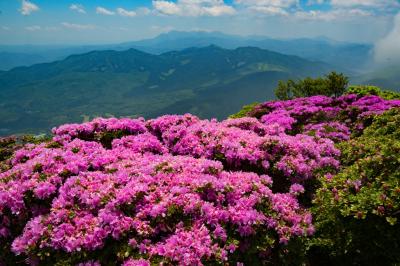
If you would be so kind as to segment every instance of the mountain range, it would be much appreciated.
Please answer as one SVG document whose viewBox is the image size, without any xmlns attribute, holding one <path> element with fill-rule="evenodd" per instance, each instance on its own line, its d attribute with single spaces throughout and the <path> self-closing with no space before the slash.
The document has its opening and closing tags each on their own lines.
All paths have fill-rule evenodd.
<svg viewBox="0 0 400 266">
<path fill-rule="evenodd" d="M 215 32 L 195 31 L 191 32 L 172 31 L 160 35 L 154 38 L 131 42 L 117 44 L 101 45 L 70 46 L 62 45 L 44 45 L 0 46 L 0 70 L 8 70 L 14 67 L 21 66 L 28 66 L 32 64 L 48 62 L 65 59 L 68 55 L 85 53 L 95 50 L 111 50 L 122 51 L 133 48 L 146 52 L 154 54 L 160 54 L 171 51 L 175 51 L 185 49 L 191 47 L 205 47 L 211 45 L 216 45 L 223 48 L 230 49 L 249 46 L 256 47 L 285 54 L 299 56 L 311 60 L 323 61 L 332 65 L 338 67 L 356 72 L 361 72 L 364 68 L 368 66 L 372 59 L 372 52 L 373 46 L 369 44 L 340 42 L 332 40 L 322 37 L 318 38 L 286 39 L 275 39 L 263 36 L 244 36 L 230 35 L 219 32 Z"/>
<path fill-rule="evenodd" d="M 72 55 L 59 61 L 34 65 L 29 67 L 20 67 L 0 72 L 0 135 L 26 132 L 37 133 L 44 132 L 53 126 L 68 122 L 79 122 L 98 116 L 142 116 L 149 118 L 168 113 L 181 113 L 190 112 L 205 118 L 215 117 L 221 119 L 238 110 L 244 104 L 273 98 L 273 91 L 279 80 L 323 75 L 336 68 L 331 65 L 254 47 L 245 47 L 233 49 L 225 49 L 213 45 L 205 47 L 185 49 L 181 51 L 171 51 L 157 55 L 133 49 L 122 51 L 109 50 L 88 52 L 84 54 Z"/>
</svg>

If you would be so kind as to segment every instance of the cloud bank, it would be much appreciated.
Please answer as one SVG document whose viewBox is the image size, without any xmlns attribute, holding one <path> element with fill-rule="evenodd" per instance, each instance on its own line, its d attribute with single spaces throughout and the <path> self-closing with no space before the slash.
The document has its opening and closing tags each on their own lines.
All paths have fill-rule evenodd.
<svg viewBox="0 0 400 266">
<path fill-rule="evenodd" d="M 61 23 L 61 25 L 67 29 L 80 30 L 90 30 L 95 28 L 95 26 L 90 24 L 77 24 L 65 22 Z"/>
<path fill-rule="evenodd" d="M 400 64 L 400 11 L 394 18 L 394 23 L 391 31 L 382 39 L 376 43 L 374 53 L 375 51 L 375 58 L 376 62 L 383 64 Z"/>
<path fill-rule="evenodd" d="M 176 2 L 161 0 L 153 0 L 152 3 L 155 10 L 161 14 L 167 15 L 186 16 L 190 16 L 194 17 L 201 16 L 213 16 L 232 15 L 236 13 L 235 8 L 231 6 L 226 4 L 223 0 L 179 0 Z"/>
</svg>

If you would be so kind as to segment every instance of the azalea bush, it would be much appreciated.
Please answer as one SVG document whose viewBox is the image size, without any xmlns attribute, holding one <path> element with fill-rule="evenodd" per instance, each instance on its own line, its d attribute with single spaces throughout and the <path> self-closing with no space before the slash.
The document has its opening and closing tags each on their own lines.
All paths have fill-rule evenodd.
<svg viewBox="0 0 400 266">
<path fill-rule="evenodd" d="M 31 143 L 37 144 L 43 142 L 51 140 L 48 136 L 44 135 L 35 136 L 31 135 L 24 135 L 22 136 L 21 136 L 0 137 L 0 171 L 4 171 L 8 169 L 9 165 L 7 162 L 13 155 L 15 151 L 21 148 L 26 144 Z"/>
<path fill-rule="evenodd" d="M 362 96 L 371 95 L 375 95 L 381 97 L 381 98 L 390 100 L 391 99 L 400 99 L 400 93 L 388 90 L 383 90 L 378 87 L 374 86 L 363 85 L 359 85 L 357 86 L 349 86 L 346 91 L 347 94 L 356 94 Z"/>
<path fill-rule="evenodd" d="M 15 256 L 2 256 L 3 259 L 11 259 L 13 264 L 19 261 L 50 264 L 61 263 L 71 265 L 87 261 L 96 261 L 103 264 L 119 262 L 128 264 L 140 259 L 153 263 L 182 263 L 188 265 L 206 263 L 245 262 L 250 263 L 279 260 L 280 255 L 292 239 L 310 236 L 314 231 L 311 214 L 297 201 L 297 196 L 303 192 L 302 182 L 312 178 L 314 173 L 334 172 L 338 165 L 338 151 L 330 140 L 322 139 L 318 140 L 306 135 L 289 136 L 285 134 L 279 125 L 265 125 L 252 118 L 219 122 L 203 120 L 191 115 L 179 116 L 166 116 L 147 121 L 140 119 L 99 119 L 83 124 L 65 125 L 53 130 L 55 135 L 52 141 L 39 144 L 29 144 L 15 152 L 8 169 L 0 174 L 1 241 L 4 247 L 10 247 Z M 274 180 L 269 173 L 282 180 L 281 190 L 277 192 L 272 190 Z"/>
<path fill-rule="evenodd" d="M 400 105 L 400 101 L 383 99 L 377 96 L 360 96 L 352 94 L 334 98 L 319 96 L 259 104 L 245 117 L 222 121 L 201 119 L 192 115 L 168 115 L 149 120 L 124 118 L 96 119 L 88 123 L 64 125 L 54 129 L 52 140 L 28 143 L 10 153 L 0 174 L 0 261 L 5 264 L 58 265 L 126 265 L 175 264 L 189 265 L 242 263 L 252 265 L 269 264 L 298 264 L 306 253 L 304 243 L 315 234 L 312 211 L 312 198 L 326 176 L 334 176 L 353 162 L 345 162 L 346 150 L 341 156 L 340 143 L 366 133 L 375 116 Z"/>
<path fill-rule="evenodd" d="M 386 110 L 400 106 L 400 100 L 386 100 L 378 96 L 374 95 L 361 96 L 356 94 L 349 94 L 334 98 L 325 96 L 314 96 L 306 98 L 297 98 L 292 100 L 282 101 L 272 101 L 261 104 L 248 113 L 248 116 L 259 118 L 261 122 L 266 124 L 277 123 L 284 127 L 286 133 L 292 135 L 303 133 L 307 133 L 313 135 L 317 134 L 321 136 L 329 137 L 329 134 L 333 140 L 338 140 L 347 139 L 347 136 L 360 134 L 364 128 L 370 125 L 374 116 L 384 113 Z M 336 130 L 340 136 L 333 134 Z"/>
</svg>

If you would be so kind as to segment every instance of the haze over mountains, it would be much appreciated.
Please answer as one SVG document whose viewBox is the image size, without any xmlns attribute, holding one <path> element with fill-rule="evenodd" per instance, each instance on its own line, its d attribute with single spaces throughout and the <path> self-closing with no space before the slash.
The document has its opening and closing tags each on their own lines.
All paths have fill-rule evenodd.
<svg viewBox="0 0 400 266">
<path fill-rule="evenodd" d="M 377 86 L 382 88 L 391 90 L 396 91 L 400 91 L 400 63 L 396 64 L 386 65 L 378 67 L 374 70 L 363 73 L 359 75 L 355 75 L 351 77 L 351 82 L 354 84 L 361 84 Z"/>
<path fill-rule="evenodd" d="M 133 48 L 146 52 L 154 54 L 158 54 L 185 49 L 191 47 L 203 47 L 211 45 L 216 45 L 228 49 L 232 49 L 249 46 L 262 48 L 281 53 L 291 55 L 296 55 L 311 60 L 323 61 L 335 66 L 358 72 L 362 71 L 364 67 L 367 67 L 372 58 L 372 45 L 341 42 L 334 41 L 323 37 L 311 39 L 304 38 L 300 39 L 275 39 L 262 36 L 248 36 L 246 37 L 226 34 L 218 32 L 208 32 L 200 31 L 188 32 L 172 31 L 160 35 L 155 38 L 132 42 L 118 44 L 102 45 L 70 46 L 52 46 L 50 45 L 38 46 L 27 45 L 23 46 L 0 46 L 0 70 L 8 70 L 14 67 L 65 59 L 69 55 L 89 52 L 95 50 L 114 50 L 121 51 Z M 10 57 L 11 52 L 13 54 L 14 62 Z"/>
<path fill-rule="evenodd" d="M 273 98 L 273 90 L 279 80 L 321 75 L 335 69 L 326 63 L 311 61 L 295 56 L 291 56 L 251 47 L 240 48 L 229 50 L 214 46 L 192 48 L 155 55 L 132 49 L 124 51 L 95 51 L 84 54 L 70 56 L 64 60 L 51 63 L 40 64 L 29 67 L 21 67 L 5 72 L 0 72 L 0 134 L 6 135 L 11 133 L 28 132 L 38 133 L 57 125 L 68 122 L 76 122 L 102 115 L 153 117 L 167 113 L 184 113 L 189 112 L 204 117 L 224 118 L 238 110 L 244 104 Z"/>
</svg>

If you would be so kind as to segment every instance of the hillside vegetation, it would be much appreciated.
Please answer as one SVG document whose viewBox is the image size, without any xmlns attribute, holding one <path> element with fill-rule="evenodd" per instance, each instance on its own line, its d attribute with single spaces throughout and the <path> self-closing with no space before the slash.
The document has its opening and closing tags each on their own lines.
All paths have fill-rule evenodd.
<svg viewBox="0 0 400 266">
<path fill-rule="evenodd" d="M 399 154 L 400 102 L 398 94 L 380 91 L 377 87 L 352 87 L 340 96 L 315 95 L 249 105 L 232 118 L 223 121 L 205 120 L 193 115 L 166 115 L 148 120 L 141 118 L 100 118 L 81 124 L 66 124 L 54 129 L 51 139 L 28 138 L 24 140 L 6 139 L 0 142 L 2 160 L 0 178 L 0 261 L 8 265 L 28 264 L 53 265 L 176 265 L 228 265 L 232 264 L 263 265 L 399 265 L 400 242 L 399 227 L 400 209 Z"/>
<path fill-rule="evenodd" d="M 308 76 L 321 75 L 330 71 L 332 67 L 323 63 L 309 61 L 301 58 L 250 47 L 228 50 L 213 46 L 202 48 L 192 48 L 177 52 L 170 52 L 159 55 L 153 55 L 133 49 L 122 51 L 96 51 L 85 54 L 71 56 L 61 61 L 18 68 L 5 72 L 0 72 L 0 135 L 7 135 L 15 133 L 36 133 L 48 132 L 49 128 L 68 122 L 79 122 L 99 116 L 128 116 L 152 118 L 165 113 L 183 114 L 189 112 L 204 118 L 224 118 L 236 111 L 246 103 L 273 98 L 273 90 L 279 80 L 291 78 L 295 79 Z"/>
</svg>

